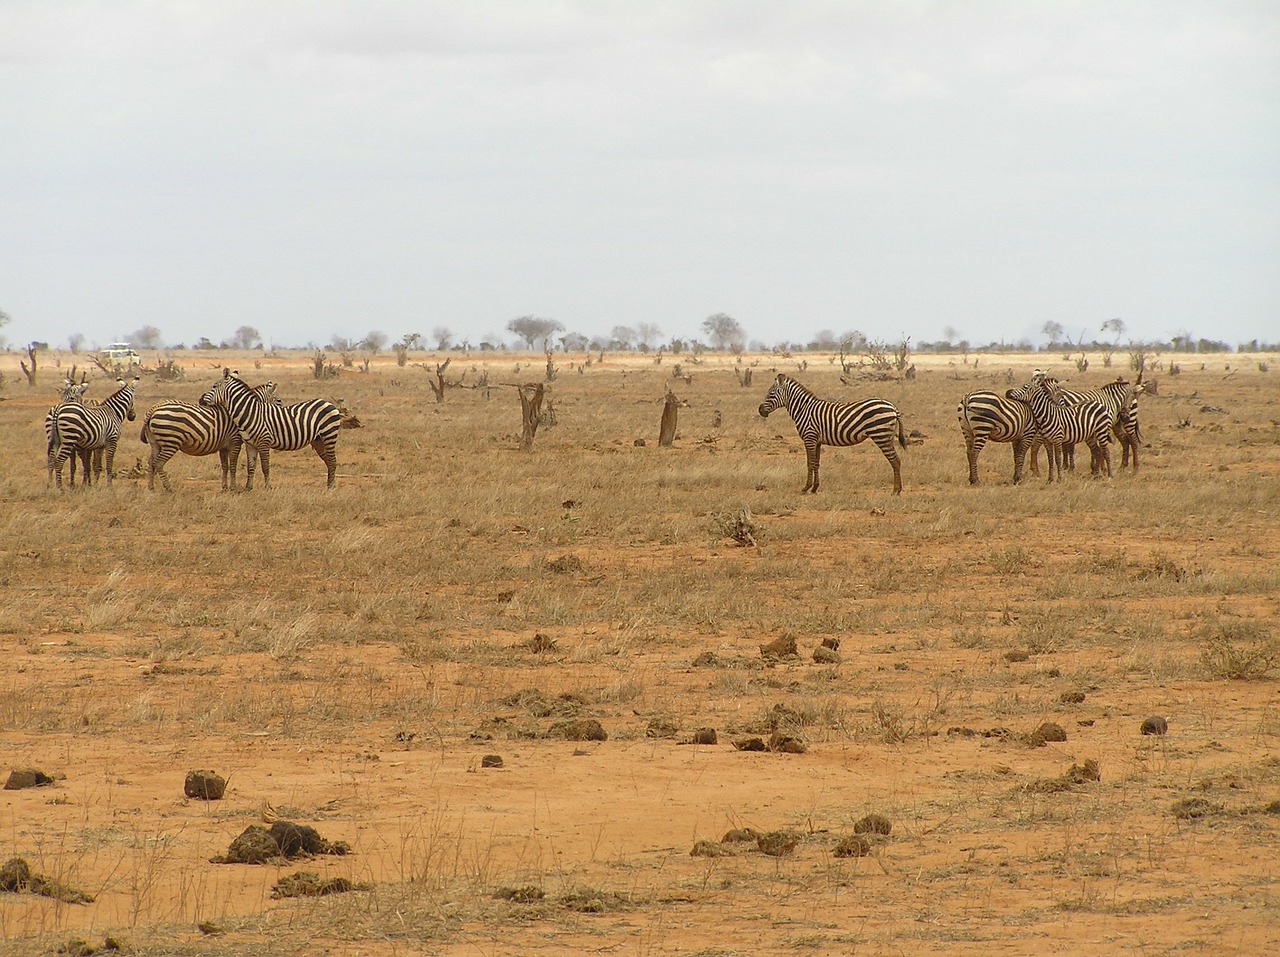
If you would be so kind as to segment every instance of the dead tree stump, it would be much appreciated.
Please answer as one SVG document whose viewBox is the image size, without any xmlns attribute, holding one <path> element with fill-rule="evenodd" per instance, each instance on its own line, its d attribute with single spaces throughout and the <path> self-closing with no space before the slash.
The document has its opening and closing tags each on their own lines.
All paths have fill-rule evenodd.
<svg viewBox="0 0 1280 957">
<path fill-rule="evenodd" d="M 667 391 L 661 416 L 659 446 L 670 446 L 674 439 L 677 427 L 679 400 L 673 393 Z"/>
<path fill-rule="evenodd" d="M 545 392 L 544 385 L 539 383 L 517 386 L 519 396 L 521 404 L 523 429 L 520 447 L 522 451 L 531 451 L 541 415 L 541 408 Z"/>
<path fill-rule="evenodd" d="M 451 356 L 442 363 L 437 363 L 435 372 L 436 380 L 434 381 L 428 380 L 429 384 L 436 399 L 436 403 L 442 403 L 444 395 L 445 384 L 444 379 L 444 373 L 451 361 Z"/>
<path fill-rule="evenodd" d="M 34 342 L 26 346 L 26 353 L 30 361 L 30 367 L 28 367 L 25 361 L 20 360 L 19 364 L 22 371 L 28 382 L 28 387 L 32 387 L 36 386 L 37 369 L 36 346 Z"/>
</svg>

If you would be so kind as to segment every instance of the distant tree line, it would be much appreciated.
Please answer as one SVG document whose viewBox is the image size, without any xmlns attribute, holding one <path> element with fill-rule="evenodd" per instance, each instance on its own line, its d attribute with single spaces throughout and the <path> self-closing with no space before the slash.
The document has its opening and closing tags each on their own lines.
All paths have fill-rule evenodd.
<svg viewBox="0 0 1280 957">
<path fill-rule="evenodd" d="M 838 333 L 826 327 L 809 339 L 768 342 L 749 338 L 741 322 L 722 311 L 707 317 L 699 326 L 701 337 L 665 337 L 661 326 L 651 322 L 614 326 L 608 335 L 588 336 L 568 329 L 556 319 L 528 314 L 511 319 L 504 329 L 515 337 L 515 347 L 550 352 L 663 352 L 675 355 L 707 351 L 796 353 L 801 352 L 836 352 L 861 353 L 887 350 L 886 344 L 853 329 Z M 1119 318 L 1102 322 L 1099 332 L 1108 334 L 1108 339 L 1082 332 L 1073 340 L 1058 321 L 1045 322 L 1040 331 L 1044 340 L 1038 343 L 1025 336 L 1013 341 L 972 342 L 953 327 L 946 327 L 942 339 L 913 343 L 912 351 L 920 354 L 1047 352 L 1113 352 L 1119 349 L 1127 325 Z M 443 326 L 434 327 L 429 336 L 411 332 L 392 344 L 387 333 L 373 329 L 358 339 L 335 334 L 324 344 L 309 342 L 296 348 L 323 349 L 350 356 L 358 353 L 377 355 L 389 346 L 401 360 L 409 350 L 504 351 L 512 347 L 501 335 L 489 334 L 474 342 Z M 190 344 L 164 342 L 160 328 L 146 324 L 121 339 L 141 350 L 251 350 L 268 348 L 258 328 L 242 324 L 228 337 L 217 342 L 202 336 Z M 1280 352 L 1280 343 L 1255 339 L 1235 345 L 1181 330 L 1166 340 L 1126 340 L 1123 348 L 1172 353 Z M 78 332 L 67 337 L 67 345 L 72 354 L 85 350 L 86 337 Z M 32 342 L 35 350 L 48 350 L 48 342 Z M 0 328 L 12 320 L 0 309 Z M 0 348 L 8 348 L 1 337 Z"/>
</svg>

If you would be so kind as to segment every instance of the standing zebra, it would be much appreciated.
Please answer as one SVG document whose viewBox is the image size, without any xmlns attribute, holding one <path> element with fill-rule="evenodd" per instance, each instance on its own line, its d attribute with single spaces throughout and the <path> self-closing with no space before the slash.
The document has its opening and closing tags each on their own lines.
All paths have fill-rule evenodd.
<svg viewBox="0 0 1280 957">
<path fill-rule="evenodd" d="M 1058 382 L 1036 369 L 1031 383 L 1018 389 L 1006 390 L 1006 399 L 1028 403 L 1041 442 L 1048 448 L 1050 482 L 1062 480 L 1063 448 L 1066 443 L 1085 442 L 1092 451 L 1091 471 L 1096 478 L 1104 464 L 1108 478 L 1112 474 L 1109 449 L 1112 426 L 1109 409 L 1101 403 L 1091 401 L 1070 407 L 1063 402 Z"/>
<path fill-rule="evenodd" d="M 260 456 L 264 486 L 269 487 L 269 451 L 274 450 L 298 450 L 310 446 L 327 465 L 327 487 L 334 487 L 337 466 L 336 447 L 342 414 L 333 403 L 322 399 L 313 399 L 298 403 L 280 406 L 267 403 L 234 373 L 224 370 L 224 378 L 200 397 L 200 404 L 206 407 L 223 409 L 230 417 L 241 434 L 243 441 L 254 448 Z M 251 487 L 251 475 L 245 489 Z"/>
<path fill-rule="evenodd" d="M 51 453 L 53 426 L 56 415 L 63 404 L 84 404 L 84 392 L 88 389 L 88 382 L 83 380 L 77 384 L 71 377 L 64 381 L 59 401 L 46 414 L 44 425 L 46 436 L 47 474 L 47 487 L 52 487 L 54 482 L 54 467 Z M 78 456 L 74 455 L 69 457 L 70 475 L 70 485 L 74 487 L 78 457 L 84 462 L 83 470 L 86 483 L 90 478 L 89 451 Z M 101 450 L 92 453 L 95 464 L 101 472 Z"/>
<path fill-rule="evenodd" d="M 1131 451 L 1134 471 L 1138 470 L 1138 449 L 1141 439 L 1137 398 L 1144 390 L 1140 374 L 1137 382 L 1132 384 L 1121 378 L 1094 389 L 1078 390 L 1060 389 L 1061 400 L 1070 407 L 1087 402 L 1098 402 L 1106 407 L 1110 415 L 1113 434 L 1119 440 L 1123 452 L 1122 467 L 1128 466 Z M 1074 450 L 1069 442 L 1064 448 L 1064 458 L 1070 471 L 1074 466 Z M 1032 447 L 1033 469 L 1036 463 L 1037 446 Z"/>
<path fill-rule="evenodd" d="M 113 462 L 123 420 L 135 420 L 134 395 L 139 380 L 136 376 L 129 384 L 119 379 L 117 390 L 95 407 L 74 403 L 63 403 L 56 408 L 50 432 L 49 458 L 56 475 L 56 487 L 62 488 L 62 464 L 70 456 L 81 454 L 85 472 L 85 481 L 81 485 L 88 484 L 88 453 L 99 449 L 103 450 L 107 482 L 111 485 Z"/>
<path fill-rule="evenodd" d="M 1037 439 L 1035 423 L 1028 405 L 1005 398 L 992 391 L 975 391 L 964 396 L 957 409 L 960 427 L 965 439 L 969 470 L 969 484 L 979 484 L 977 465 L 979 456 L 987 441 L 1012 443 L 1014 466 L 1013 483 L 1021 483 L 1026 454 Z M 1033 457 L 1032 471 L 1039 474 Z"/>
<path fill-rule="evenodd" d="M 807 461 L 807 481 L 801 493 L 818 492 L 821 445 L 854 446 L 870 438 L 882 452 L 893 468 L 893 494 L 901 494 L 900 459 L 894 444 L 895 433 L 900 447 L 906 447 L 901 414 L 891 403 L 882 399 L 870 399 L 853 403 L 840 403 L 821 399 L 796 380 L 780 372 L 757 410 L 763 418 L 782 406 L 787 409 L 805 446 Z"/>
<path fill-rule="evenodd" d="M 193 456 L 203 456 L 218 452 L 221 465 L 223 491 L 234 490 L 237 463 L 243 443 L 238 429 L 228 413 L 222 408 L 171 401 L 155 407 L 146 415 L 139 439 L 150 446 L 148 469 L 148 488 L 154 491 L 156 474 L 160 475 L 165 491 L 172 491 L 164 466 L 178 451 Z M 275 393 L 276 384 L 270 381 L 252 389 L 263 401 L 279 406 L 284 405 Z M 247 453 L 247 488 L 251 487 L 258 451 L 250 444 Z"/>
</svg>

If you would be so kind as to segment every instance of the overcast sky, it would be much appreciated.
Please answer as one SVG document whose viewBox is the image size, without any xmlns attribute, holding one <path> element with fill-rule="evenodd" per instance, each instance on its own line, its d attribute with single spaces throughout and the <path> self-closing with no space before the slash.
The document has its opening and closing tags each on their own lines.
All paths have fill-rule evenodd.
<svg viewBox="0 0 1280 957">
<path fill-rule="evenodd" d="M 1121 318 L 1131 338 L 1280 339 L 1280 3 L 1221 0 L 940 2 L 893 0 L 385 2 L 92 2 L 0 0 L 0 308 L 13 319 L 0 332 L 13 346 L 35 338 L 62 347 L 75 332 L 100 345 L 150 324 L 171 344 L 225 339 L 246 324 L 278 347 L 446 328 L 477 343 L 526 313 L 552 318 L 589 337 L 649 321 L 669 336 L 696 336 L 705 317 L 724 311 L 765 344 L 857 329 L 876 339 L 940 340 L 949 327 L 972 342 L 1043 340 L 1046 322 L 1091 339 L 1108 319 Z"/>
</svg>

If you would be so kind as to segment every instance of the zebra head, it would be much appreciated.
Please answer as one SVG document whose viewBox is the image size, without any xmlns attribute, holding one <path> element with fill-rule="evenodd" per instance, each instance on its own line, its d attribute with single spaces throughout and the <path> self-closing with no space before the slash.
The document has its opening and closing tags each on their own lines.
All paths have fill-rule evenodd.
<svg viewBox="0 0 1280 957">
<path fill-rule="evenodd" d="M 84 394 L 88 387 L 88 382 L 75 383 L 73 380 L 68 379 L 64 383 L 62 388 L 60 401 L 82 403 Z"/>
<path fill-rule="evenodd" d="M 239 379 L 239 373 L 224 367 L 222 378 L 200 396 L 198 402 L 201 406 L 210 407 L 225 406 L 226 397 L 230 388 L 232 379 Z"/>
<path fill-rule="evenodd" d="M 779 373 L 767 393 L 763 402 L 759 405 L 758 410 L 760 417 L 766 417 L 776 409 L 788 406 L 788 397 L 787 384 L 790 380 L 785 374 Z"/>
<path fill-rule="evenodd" d="M 1025 403 L 1029 403 L 1034 387 L 1034 381 L 1017 389 L 1010 389 L 1006 390 L 1005 395 L 1006 399 Z"/>
</svg>

